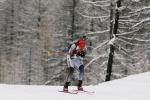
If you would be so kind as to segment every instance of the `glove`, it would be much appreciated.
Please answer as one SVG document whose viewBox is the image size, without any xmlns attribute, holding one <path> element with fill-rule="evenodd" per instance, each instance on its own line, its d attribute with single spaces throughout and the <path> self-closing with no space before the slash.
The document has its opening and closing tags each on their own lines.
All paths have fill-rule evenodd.
<svg viewBox="0 0 150 100">
<path fill-rule="evenodd" d="M 76 54 L 81 57 L 85 57 L 86 53 L 85 51 L 81 51 Z"/>
</svg>

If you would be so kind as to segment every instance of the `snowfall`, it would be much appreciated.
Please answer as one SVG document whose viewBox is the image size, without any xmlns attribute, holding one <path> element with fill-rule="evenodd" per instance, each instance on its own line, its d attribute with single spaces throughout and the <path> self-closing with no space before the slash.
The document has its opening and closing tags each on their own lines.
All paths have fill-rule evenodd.
<svg viewBox="0 0 150 100">
<path fill-rule="evenodd" d="M 145 73 L 134 75 L 129 76 L 125 78 L 115 80 L 107 82 L 102 83 L 98 85 L 92 86 L 83 86 L 85 90 L 92 91 L 94 91 L 94 93 L 86 93 L 82 92 L 77 94 L 72 94 L 60 92 L 57 91 L 62 90 L 63 87 L 61 86 L 48 86 L 42 85 L 38 86 L 34 85 L 27 86 L 29 85 L 13 85 L 1 84 L 0 87 L 0 100 L 150 100 L 150 72 L 145 72 Z M 74 86 L 70 86 L 70 90 L 76 89 L 76 87 Z"/>
</svg>

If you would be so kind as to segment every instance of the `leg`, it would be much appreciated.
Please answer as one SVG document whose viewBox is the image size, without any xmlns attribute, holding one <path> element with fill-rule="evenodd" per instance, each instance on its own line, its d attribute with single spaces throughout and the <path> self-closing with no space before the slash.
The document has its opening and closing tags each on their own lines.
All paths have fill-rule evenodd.
<svg viewBox="0 0 150 100">
<path fill-rule="evenodd" d="M 74 68 L 72 67 L 70 67 L 68 68 L 67 69 L 66 82 L 70 82 L 74 71 Z"/>
<path fill-rule="evenodd" d="M 84 74 L 84 68 L 83 61 L 79 58 L 75 58 L 77 59 L 73 59 L 74 64 L 76 69 L 78 69 L 79 73 L 78 82 L 77 88 L 78 86 L 78 90 L 83 90 L 82 86 L 82 82 Z"/>
<path fill-rule="evenodd" d="M 83 80 L 84 74 L 84 65 L 81 65 L 79 68 L 79 80 Z"/>
<path fill-rule="evenodd" d="M 74 71 L 74 68 L 72 67 L 71 67 L 67 68 L 66 83 L 65 81 L 64 87 L 64 91 L 67 90 L 68 92 L 68 87 L 70 84 L 71 79 Z"/>
<path fill-rule="evenodd" d="M 82 86 L 82 82 L 84 75 L 84 65 L 81 65 L 79 68 L 79 77 L 78 86 L 78 90 L 83 90 Z"/>
<path fill-rule="evenodd" d="M 73 60 L 75 67 L 73 68 L 76 68 L 79 72 L 79 78 L 78 76 L 79 80 L 83 80 L 84 72 L 84 68 L 83 61 L 79 58 L 75 58 L 77 59 L 73 59 Z"/>
</svg>

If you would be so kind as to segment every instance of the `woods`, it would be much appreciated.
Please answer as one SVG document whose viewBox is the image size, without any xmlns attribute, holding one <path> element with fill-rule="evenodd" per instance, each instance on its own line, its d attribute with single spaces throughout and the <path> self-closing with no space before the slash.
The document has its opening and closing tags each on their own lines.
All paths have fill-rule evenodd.
<svg viewBox="0 0 150 100">
<path fill-rule="evenodd" d="M 93 84 L 97 84 L 102 82 L 124 77 L 133 74 L 138 73 L 145 72 L 150 70 L 150 50 L 149 52 L 150 46 L 150 28 L 149 30 L 150 23 L 150 19 L 149 15 L 150 11 L 150 0 L 1 0 L 0 3 L 0 83 L 15 84 L 26 84 L 30 85 L 34 84 L 39 85 L 43 84 L 56 85 L 62 85 L 64 81 L 65 71 L 67 65 L 66 62 L 66 56 L 69 44 L 81 36 L 86 35 L 88 39 L 88 53 L 85 60 L 86 64 L 85 73 L 85 82 L 84 84 L 88 85 Z"/>
</svg>

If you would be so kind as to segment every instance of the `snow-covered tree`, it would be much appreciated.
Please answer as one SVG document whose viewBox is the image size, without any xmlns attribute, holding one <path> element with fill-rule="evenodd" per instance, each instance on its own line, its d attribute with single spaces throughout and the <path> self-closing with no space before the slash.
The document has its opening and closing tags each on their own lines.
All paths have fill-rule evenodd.
<svg viewBox="0 0 150 100">
<path fill-rule="evenodd" d="M 147 48 L 141 48 L 141 44 L 143 45 L 144 43 L 144 47 L 147 47 L 149 42 L 149 37 L 145 38 L 142 36 L 145 36 L 144 32 L 140 35 L 134 35 L 139 33 L 139 29 L 142 30 L 143 30 L 143 27 L 135 28 L 133 27 L 137 27 L 139 25 L 149 21 L 149 18 L 144 19 L 140 21 L 136 19 L 140 19 L 140 16 L 136 16 L 140 14 L 136 13 L 139 11 L 139 5 L 136 5 L 141 1 L 136 1 L 137 4 L 135 4 L 136 6 L 132 5 L 136 2 L 131 1 L 122 1 L 122 7 L 121 5 L 120 7 L 121 1 L 119 0 L 115 1 L 91 1 L 81 0 L 85 3 L 91 4 L 96 6 L 100 6 L 104 8 L 104 3 L 102 6 L 101 3 L 108 2 L 106 3 L 112 6 L 109 6 L 111 10 L 110 11 L 109 10 L 110 14 L 106 16 L 110 16 L 110 20 L 105 22 L 108 26 L 108 23 L 111 23 L 109 24 L 110 28 L 107 30 L 110 30 L 110 40 L 106 40 L 102 43 L 98 44 L 100 45 L 95 48 L 103 48 L 106 43 L 107 46 L 110 45 L 110 51 L 109 58 L 107 66 L 108 66 L 106 76 L 106 80 L 107 82 L 110 78 L 111 74 L 112 71 L 112 78 L 122 77 L 133 72 L 136 72 L 137 68 L 134 69 L 135 65 L 134 61 L 138 61 L 140 59 L 139 52 L 134 52 L 136 51 L 140 51 L 142 50 L 137 50 L 137 48 L 144 50 L 147 50 Z M 99 54 L 98 53 L 99 56 L 92 58 L 94 59 L 90 61 L 88 65 L 92 63 L 96 60 L 102 57 L 105 59 L 103 55 Z M 104 32 L 108 33 L 108 31 L 100 31 L 100 32 L 96 30 L 98 32 L 92 32 L 92 34 L 100 33 L 104 33 Z M 93 16 L 86 16 L 84 15 L 85 18 L 91 18 L 93 19 L 97 17 Z M 105 62 L 104 60 L 100 65 L 104 66 L 104 62 Z M 148 8 L 143 4 L 141 4 L 145 7 L 142 9 Z M 130 5 L 129 6 L 129 2 L 132 4 Z M 139 68 L 139 72 L 141 71 Z M 119 1 L 120 3 L 118 6 Z M 101 18 L 101 16 L 98 17 Z M 106 61 L 105 66 L 106 66 L 106 62 L 107 63 Z M 135 10 L 136 8 L 136 12 Z M 119 17 L 120 15 L 120 19 Z M 114 55 L 114 59 L 113 57 Z M 114 64 L 113 62 L 114 60 Z M 113 68 L 112 66 L 113 64 Z"/>
<path fill-rule="evenodd" d="M 66 56 L 68 44 L 82 35 L 86 35 L 88 39 L 88 52 L 85 61 L 86 65 L 85 70 L 86 71 L 84 84 L 96 84 L 102 82 L 106 80 L 119 78 L 130 74 L 142 72 L 150 70 L 149 66 L 150 62 L 149 42 L 150 36 L 149 31 L 150 33 L 149 26 L 150 20 L 149 16 L 150 8 L 150 0 L 122 0 L 121 2 L 121 6 L 118 6 L 118 2 L 120 2 L 120 0 L 1 0 L 0 5 L 0 74 L 0 83 L 27 84 L 45 84 L 45 82 L 52 85 L 56 84 L 58 85 L 62 84 L 65 77 L 66 60 Z M 106 79 L 106 76 L 110 78 Z M 71 34 L 67 33 L 71 32 Z"/>
</svg>

